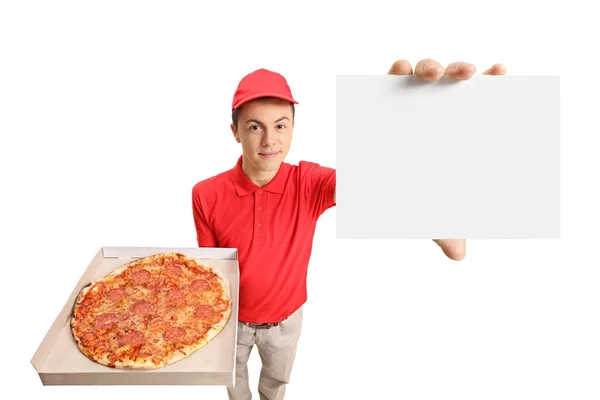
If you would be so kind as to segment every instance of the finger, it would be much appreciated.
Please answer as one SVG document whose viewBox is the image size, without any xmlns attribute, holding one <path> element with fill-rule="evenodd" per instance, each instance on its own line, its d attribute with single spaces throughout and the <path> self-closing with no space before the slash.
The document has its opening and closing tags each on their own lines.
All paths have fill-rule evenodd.
<svg viewBox="0 0 600 400">
<path fill-rule="evenodd" d="M 466 80 L 471 78 L 474 74 L 476 70 L 475 66 L 469 63 L 463 62 L 455 62 L 450 64 L 449 64 L 445 71 L 445 74 L 453 78 L 461 80 Z"/>
<path fill-rule="evenodd" d="M 502 64 L 495 64 L 490 68 L 483 72 L 483 75 L 502 75 L 506 74 L 506 67 Z"/>
<path fill-rule="evenodd" d="M 404 60 L 399 60 L 395 62 L 394 62 L 388 72 L 388 74 L 399 75 L 411 75 L 413 72 L 411 64 L 408 61 Z"/>
<path fill-rule="evenodd" d="M 445 71 L 441 64 L 434 60 L 430 59 L 425 59 L 420 61 L 419 61 L 415 67 L 415 75 L 424 80 L 430 82 L 434 82 L 440 79 L 444 75 Z"/>
</svg>

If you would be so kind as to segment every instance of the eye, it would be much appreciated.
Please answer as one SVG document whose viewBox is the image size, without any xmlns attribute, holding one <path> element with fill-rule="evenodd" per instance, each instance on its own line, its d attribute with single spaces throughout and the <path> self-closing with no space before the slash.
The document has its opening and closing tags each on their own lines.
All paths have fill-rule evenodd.
<svg viewBox="0 0 600 400">
<path fill-rule="evenodd" d="M 255 131 L 256 131 L 260 130 L 260 126 L 256 124 L 253 124 L 250 126 L 250 130 Z"/>
<path fill-rule="evenodd" d="M 277 129 L 278 129 L 280 130 L 285 128 L 285 126 L 286 125 L 281 124 L 277 125 Z"/>
</svg>

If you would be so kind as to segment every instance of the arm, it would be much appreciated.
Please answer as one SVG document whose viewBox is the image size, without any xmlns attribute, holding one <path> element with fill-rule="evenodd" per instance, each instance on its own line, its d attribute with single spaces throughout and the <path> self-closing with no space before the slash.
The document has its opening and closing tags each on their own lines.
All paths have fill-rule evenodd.
<svg viewBox="0 0 600 400">
<path fill-rule="evenodd" d="M 213 231 L 208 224 L 204 210 L 203 210 L 199 193 L 198 194 L 195 188 L 192 192 L 192 204 L 194 223 L 196 232 L 197 242 L 199 247 L 218 247 L 218 242 Z"/>
<path fill-rule="evenodd" d="M 300 167 L 304 189 L 303 191 L 305 200 L 312 216 L 317 218 L 328 209 L 335 206 L 336 171 L 334 168 L 326 167 L 310 162 L 300 161 Z"/>
</svg>

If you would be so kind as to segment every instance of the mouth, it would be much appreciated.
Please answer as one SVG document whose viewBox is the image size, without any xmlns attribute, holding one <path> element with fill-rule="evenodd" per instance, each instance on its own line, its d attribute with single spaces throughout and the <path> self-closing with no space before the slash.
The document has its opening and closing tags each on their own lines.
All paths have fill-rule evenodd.
<svg viewBox="0 0 600 400">
<path fill-rule="evenodd" d="M 264 158 L 273 158 L 279 154 L 281 152 L 263 152 L 258 154 Z"/>
</svg>

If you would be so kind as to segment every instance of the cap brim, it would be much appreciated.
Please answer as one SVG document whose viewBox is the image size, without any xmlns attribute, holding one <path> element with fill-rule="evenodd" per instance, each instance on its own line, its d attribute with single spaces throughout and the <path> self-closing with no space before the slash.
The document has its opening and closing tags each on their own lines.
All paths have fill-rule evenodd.
<svg viewBox="0 0 600 400">
<path fill-rule="evenodd" d="M 292 98 L 287 96 L 276 93 L 258 93 L 260 94 L 255 94 L 242 99 L 233 105 L 233 109 L 235 109 L 252 100 L 265 97 L 272 97 L 288 101 L 294 104 L 298 104 L 298 102 Z"/>
</svg>

